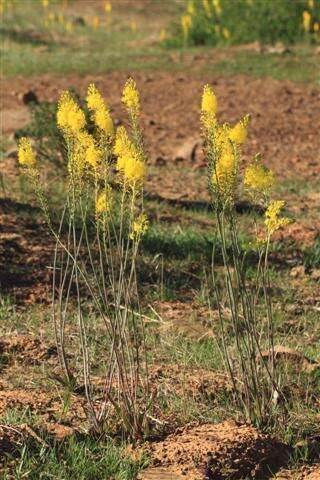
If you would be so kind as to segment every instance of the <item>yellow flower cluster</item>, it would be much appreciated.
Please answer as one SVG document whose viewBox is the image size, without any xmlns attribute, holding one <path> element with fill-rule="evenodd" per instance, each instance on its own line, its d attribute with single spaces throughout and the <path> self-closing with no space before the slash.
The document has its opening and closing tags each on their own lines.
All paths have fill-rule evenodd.
<svg viewBox="0 0 320 480">
<path fill-rule="evenodd" d="M 212 180 L 213 186 L 217 188 L 220 195 L 226 199 L 232 199 L 234 195 L 236 184 L 237 165 L 236 158 L 236 153 L 229 138 L 229 127 L 226 125 L 216 127 L 215 136 L 216 160 L 212 174 Z"/>
<path fill-rule="evenodd" d="M 84 113 L 71 96 L 69 92 L 64 91 L 61 96 L 58 103 L 57 120 L 57 125 L 63 130 L 66 135 L 73 135 L 78 133 L 84 128 L 85 124 L 85 117 Z"/>
<path fill-rule="evenodd" d="M 115 155 L 117 155 L 116 169 L 123 175 L 124 182 L 134 186 L 139 182 L 144 180 L 146 173 L 146 166 L 143 157 L 141 153 L 130 140 L 124 127 L 119 127 L 116 134 L 116 138 L 114 150 Z"/>
<path fill-rule="evenodd" d="M 192 25 L 192 18 L 190 14 L 186 14 L 181 17 L 181 23 L 183 34 L 184 40 L 186 41 L 189 35 L 189 32 Z"/>
<path fill-rule="evenodd" d="M 19 163 L 23 166 L 28 168 L 32 168 L 35 167 L 36 163 L 36 157 L 31 145 L 31 142 L 29 138 L 24 137 L 20 139 L 18 153 L 18 157 Z"/>
<path fill-rule="evenodd" d="M 106 184 L 104 191 L 100 193 L 96 201 L 96 214 L 99 215 L 110 212 L 112 208 L 113 204 L 113 192 L 110 186 Z"/>
<path fill-rule="evenodd" d="M 212 89 L 209 85 L 205 85 L 203 91 L 202 99 L 201 104 L 201 119 L 205 128 L 208 129 L 214 125 L 216 121 L 217 104 L 217 100 L 215 95 Z"/>
<path fill-rule="evenodd" d="M 95 169 L 97 168 L 100 162 L 102 155 L 102 151 L 98 148 L 92 135 L 85 131 L 80 131 L 75 139 L 76 141 L 74 146 L 73 151 L 71 162 L 73 167 L 77 169 L 78 173 L 82 172 L 85 166 L 88 165 Z"/>
<path fill-rule="evenodd" d="M 285 205 L 285 201 L 273 201 L 268 207 L 265 213 L 265 225 L 267 229 L 268 236 L 272 235 L 275 231 L 289 224 L 290 223 L 290 219 L 286 217 L 280 217 L 280 214 Z"/>
<path fill-rule="evenodd" d="M 139 238 L 144 235 L 147 231 L 149 224 L 147 217 L 145 213 L 141 213 L 133 222 L 132 226 L 132 230 L 130 235 L 130 239 Z"/>
<path fill-rule="evenodd" d="M 249 115 L 247 115 L 231 129 L 229 136 L 230 140 L 234 142 L 238 145 L 242 144 L 246 141 L 247 137 L 247 126 L 249 122 L 250 118 Z"/>
<path fill-rule="evenodd" d="M 139 94 L 136 86 L 136 82 L 131 78 L 129 78 L 126 83 L 123 90 L 122 101 L 125 105 L 130 113 L 130 114 L 135 115 L 139 114 L 140 103 Z"/>
<path fill-rule="evenodd" d="M 112 119 L 109 111 L 103 98 L 100 93 L 97 89 L 94 84 L 90 84 L 88 88 L 87 97 L 87 101 L 88 107 L 92 114 L 93 120 L 96 126 L 108 136 L 112 136 L 114 132 L 114 128 Z"/>
<path fill-rule="evenodd" d="M 244 184 L 252 189 L 255 193 L 262 193 L 267 194 L 275 183 L 275 178 L 274 173 L 266 168 L 265 166 L 258 162 L 255 162 L 248 167 L 245 171 L 244 176 Z"/>
<path fill-rule="evenodd" d="M 306 33 L 308 33 L 310 31 L 311 23 L 311 15 L 308 11 L 304 11 L 303 14 L 303 27 Z"/>
<path fill-rule="evenodd" d="M 236 178 L 236 162 L 235 155 L 230 152 L 226 152 L 219 158 L 217 162 L 212 176 L 212 180 L 213 184 L 217 185 L 221 194 L 225 197 L 231 197 L 234 191 Z"/>
</svg>

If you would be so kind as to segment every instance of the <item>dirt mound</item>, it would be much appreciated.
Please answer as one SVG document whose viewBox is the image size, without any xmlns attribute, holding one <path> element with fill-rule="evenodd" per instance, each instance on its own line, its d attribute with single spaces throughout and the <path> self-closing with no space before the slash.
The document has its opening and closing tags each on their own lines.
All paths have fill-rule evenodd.
<svg viewBox="0 0 320 480">
<path fill-rule="evenodd" d="M 230 421 L 217 424 L 208 424 L 187 427 L 167 437 L 165 441 L 150 446 L 153 467 L 164 469 L 167 475 L 171 474 L 173 479 L 182 475 L 189 480 L 238 479 L 248 476 L 250 478 L 263 478 L 265 468 L 271 469 L 284 460 L 286 449 L 281 447 L 269 437 L 260 433 L 250 425 L 239 425 Z M 167 476 L 162 478 L 171 478 Z"/>
<path fill-rule="evenodd" d="M 8 361 L 9 358 L 20 363 L 31 364 L 38 364 L 42 361 L 56 355 L 56 347 L 52 346 L 47 347 L 37 338 L 31 338 L 27 336 L 16 334 L 14 334 L 0 340 L 0 356 L 6 357 Z"/>
</svg>

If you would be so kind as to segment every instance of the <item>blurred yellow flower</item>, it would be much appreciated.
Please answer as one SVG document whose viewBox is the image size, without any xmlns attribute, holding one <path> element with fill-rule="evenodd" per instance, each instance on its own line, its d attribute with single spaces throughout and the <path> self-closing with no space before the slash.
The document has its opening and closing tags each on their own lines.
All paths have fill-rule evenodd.
<svg viewBox="0 0 320 480">
<path fill-rule="evenodd" d="M 166 31 L 163 27 L 160 32 L 159 39 L 160 37 L 160 41 L 164 41 L 166 38 Z"/>
<path fill-rule="evenodd" d="M 34 167 L 36 164 L 36 157 L 34 152 L 32 148 L 30 139 L 25 137 L 22 137 L 19 142 L 18 154 L 18 158 L 19 162 L 22 166 L 29 167 Z"/>
<path fill-rule="evenodd" d="M 314 31 L 315 32 L 319 32 L 319 23 L 317 22 L 315 22 L 313 27 Z"/>
<path fill-rule="evenodd" d="M 207 16 L 210 17 L 211 17 L 212 14 L 209 3 L 209 0 L 202 0 L 203 6 Z"/>
<path fill-rule="evenodd" d="M 130 27 L 132 32 L 135 33 L 137 30 L 137 25 L 135 20 L 132 20 L 130 23 Z"/>
<path fill-rule="evenodd" d="M 221 7 L 220 0 L 212 0 L 212 3 L 214 8 L 217 15 L 220 15 L 222 11 Z"/>
<path fill-rule="evenodd" d="M 136 115 L 139 111 L 140 105 L 139 94 L 136 86 L 136 82 L 131 78 L 129 78 L 126 82 L 126 83 L 123 90 L 122 101 L 125 105 L 131 114 L 132 114 Z"/>
<path fill-rule="evenodd" d="M 109 2 L 105 2 L 104 7 L 104 9 L 106 13 L 110 13 L 112 10 L 112 4 Z"/>
<path fill-rule="evenodd" d="M 265 213 L 265 223 L 267 230 L 268 236 L 272 235 L 275 231 L 289 224 L 290 223 L 290 219 L 286 217 L 280 217 L 280 214 L 285 205 L 285 201 L 273 201 L 268 207 Z"/>
<path fill-rule="evenodd" d="M 303 27 L 306 33 L 308 33 L 310 31 L 311 21 L 311 15 L 308 11 L 304 11 L 303 14 Z"/>
<path fill-rule="evenodd" d="M 314 9 L 315 3 L 314 5 L 314 0 L 308 0 L 308 5 L 310 9 Z"/>
<path fill-rule="evenodd" d="M 195 14 L 195 7 L 193 1 L 190 1 L 188 2 L 187 11 L 191 16 Z"/>
<path fill-rule="evenodd" d="M 92 26 L 94 29 L 98 29 L 100 25 L 100 18 L 98 16 L 94 16 L 92 19 Z"/>
<path fill-rule="evenodd" d="M 231 35 L 229 30 L 228 29 L 224 27 L 222 30 L 223 37 L 226 39 L 229 39 Z"/>
<path fill-rule="evenodd" d="M 183 34 L 184 40 L 186 41 L 189 35 L 189 32 L 192 25 L 192 18 L 191 16 L 187 14 L 188 15 L 183 15 L 181 18 L 181 23 Z"/>
</svg>

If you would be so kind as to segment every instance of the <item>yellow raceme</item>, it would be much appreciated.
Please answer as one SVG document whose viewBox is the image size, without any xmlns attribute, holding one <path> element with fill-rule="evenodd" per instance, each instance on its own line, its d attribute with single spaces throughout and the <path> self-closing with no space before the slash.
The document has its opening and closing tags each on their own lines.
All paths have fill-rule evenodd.
<svg viewBox="0 0 320 480">
<path fill-rule="evenodd" d="M 275 182 L 275 177 L 273 172 L 269 170 L 263 165 L 260 163 L 256 162 L 247 167 L 244 174 L 244 184 L 250 188 L 255 192 L 264 194 L 268 193 L 273 186 Z"/>
<path fill-rule="evenodd" d="M 122 101 L 128 110 L 131 114 L 136 115 L 139 113 L 140 105 L 140 100 L 138 91 L 136 86 L 136 82 L 131 78 L 129 78 L 126 83 L 124 87 L 122 97 Z"/>
<path fill-rule="evenodd" d="M 102 96 L 93 83 L 88 86 L 87 99 L 86 97 L 89 110 L 92 112 L 92 118 L 96 126 L 108 136 L 112 136 L 114 132 L 114 128 L 112 119 L 108 108 Z"/>
<path fill-rule="evenodd" d="M 28 168 L 32 168 L 36 166 L 36 158 L 35 153 L 32 148 L 30 139 L 23 136 L 20 140 L 19 144 L 18 153 L 18 158 L 20 165 L 21 165 Z"/>
<path fill-rule="evenodd" d="M 79 133 L 85 126 L 85 117 L 84 113 L 81 109 L 76 103 L 71 96 L 69 92 L 66 91 L 61 94 L 58 104 L 57 119 L 57 124 L 60 129 L 62 129 L 65 134 L 69 135 L 73 135 Z"/>
<path fill-rule="evenodd" d="M 201 103 L 201 120 L 205 128 L 209 129 L 215 125 L 216 121 L 217 104 L 217 100 L 215 95 L 212 89 L 209 85 L 205 85 L 203 91 Z"/>
<path fill-rule="evenodd" d="M 108 184 L 103 191 L 98 195 L 96 202 L 96 214 L 99 215 L 103 214 L 108 213 L 111 211 L 113 204 L 113 192 L 110 186 Z"/>
<path fill-rule="evenodd" d="M 248 133 L 247 131 L 247 127 L 249 120 L 249 116 L 245 116 L 243 120 L 237 123 L 230 131 L 229 137 L 231 141 L 235 142 L 238 145 L 242 144 L 246 141 Z"/>
<path fill-rule="evenodd" d="M 133 221 L 132 225 L 132 229 L 130 234 L 130 238 L 133 239 L 138 238 L 142 236 L 147 232 L 149 224 L 148 219 L 145 213 L 142 213 Z"/>
<path fill-rule="evenodd" d="M 123 126 L 118 128 L 115 141 L 114 152 L 117 157 L 116 167 L 118 171 L 122 176 L 124 181 L 132 185 L 137 183 L 143 181 L 146 175 L 146 166 L 142 155 L 129 138 L 125 128 Z"/>
<path fill-rule="evenodd" d="M 284 201 L 274 201 L 270 203 L 265 213 L 265 224 L 267 231 L 268 236 L 272 235 L 274 232 L 290 223 L 290 219 L 286 217 L 280 217 L 281 212 L 285 205 Z"/>
</svg>

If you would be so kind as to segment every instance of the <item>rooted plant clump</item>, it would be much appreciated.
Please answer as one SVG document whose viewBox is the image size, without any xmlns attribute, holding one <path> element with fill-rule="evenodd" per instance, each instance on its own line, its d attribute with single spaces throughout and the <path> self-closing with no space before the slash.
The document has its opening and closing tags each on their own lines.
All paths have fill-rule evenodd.
<svg viewBox="0 0 320 480">
<path fill-rule="evenodd" d="M 56 243 L 54 260 L 53 295 L 53 318 L 59 359 L 70 388 L 75 388 L 78 382 L 83 382 L 87 401 L 88 418 L 94 430 L 100 432 L 108 428 L 111 416 L 119 416 L 124 433 L 135 440 L 142 437 L 147 427 L 147 412 L 150 407 L 144 326 L 141 320 L 136 267 L 140 241 L 148 227 L 148 221 L 143 209 L 143 187 L 146 174 L 146 159 L 139 123 L 140 100 L 135 82 L 130 78 L 125 86 L 122 100 L 129 114 L 131 134 L 122 126 L 115 132 L 108 106 L 95 86 L 91 83 L 88 88 L 87 103 L 96 130 L 89 134 L 84 113 L 69 92 L 62 93 L 58 106 L 57 124 L 63 134 L 67 156 L 68 184 L 65 204 L 60 221 L 60 227 L 56 229 L 48 207 L 50 203 L 40 185 L 35 156 L 28 139 L 21 139 L 19 151 L 20 164 L 33 182 L 39 200 Z M 94 346 L 89 339 L 93 333 L 92 318 L 104 331 L 104 358 L 100 359 L 104 372 L 105 382 L 100 403 L 96 404 L 96 393 L 91 380 L 93 365 Z M 70 340 L 67 335 L 70 308 L 73 301 L 71 292 L 75 292 L 77 301 L 78 340 L 81 348 L 82 369 L 71 363 L 67 351 Z M 90 314 L 83 300 L 85 294 L 86 300 L 91 299 L 92 307 Z"/>
<path fill-rule="evenodd" d="M 220 345 L 226 369 L 232 382 L 235 401 L 243 410 L 247 419 L 262 425 L 269 419 L 274 400 L 281 396 L 280 379 L 276 370 L 274 348 L 274 322 L 269 291 L 268 260 L 271 236 L 280 228 L 289 224 L 289 219 L 280 215 L 285 204 L 282 200 L 270 200 L 270 193 L 275 182 L 275 175 L 263 165 L 259 153 L 246 169 L 241 160 L 241 148 L 247 137 L 249 118 L 248 114 L 232 128 L 227 124 L 219 124 L 216 117 L 217 103 L 213 90 L 207 85 L 203 91 L 201 116 L 205 146 L 205 152 L 208 162 L 209 185 L 212 195 L 212 202 L 217 224 L 218 235 L 221 245 L 224 268 L 224 279 L 227 296 L 226 300 L 223 298 L 214 264 L 215 258 L 213 253 L 212 273 L 215 296 L 214 301 L 219 311 L 220 327 Z M 258 235 L 258 226 L 256 220 L 252 223 L 257 236 L 249 246 L 244 244 L 237 220 L 236 201 L 244 194 L 250 196 L 265 208 L 265 231 L 262 237 Z M 236 358 L 231 355 L 229 347 L 230 338 L 227 332 L 229 328 L 229 319 L 224 315 L 226 305 L 231 313 L 232 339 L 235 343 L 234 349 Z M 256 254 L 258 259 L 253 277 L 249 278 L 247 255 L 250 251 Z M 267 362 L 260 353 L 265 346 L 270 349 L 271 355 Z M 261 310 L 261 295 L 263 296 L 265 309 Z M 267 327 L 264 326 L 263 317 L 267 313 Z"/>
</svg>

